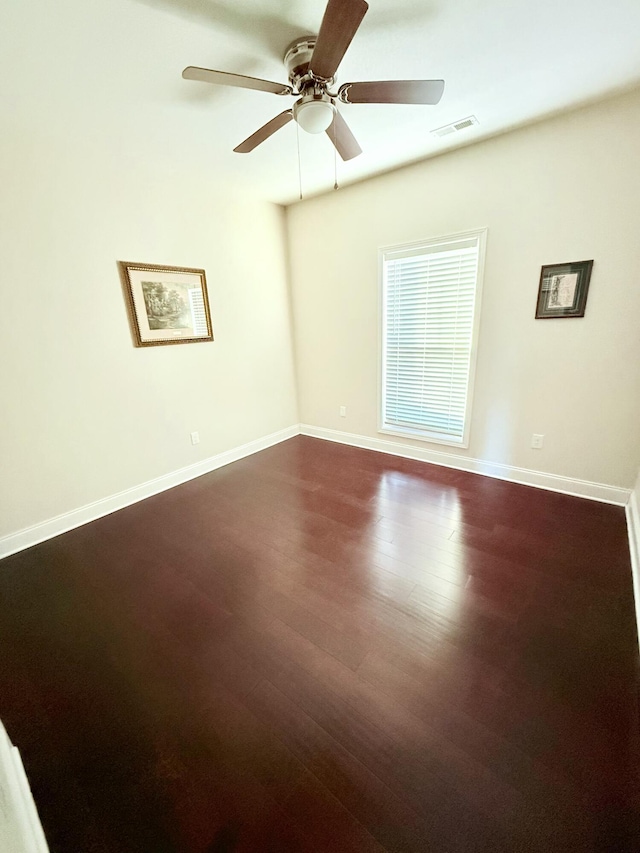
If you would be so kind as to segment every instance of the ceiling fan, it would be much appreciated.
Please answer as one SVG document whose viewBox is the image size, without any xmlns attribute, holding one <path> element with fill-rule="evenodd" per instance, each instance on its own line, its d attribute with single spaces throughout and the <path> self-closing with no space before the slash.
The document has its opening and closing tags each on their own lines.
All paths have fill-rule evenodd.
<svg viewBox="0 0 640 853">
<path fill-rule="evenodd" d="M 284 59 L 290 85 L 278 83 L 248 76 L 190 66 L 181 75 L 186 79 L 264 91 L 283 96 L 300 96 L 293 106 L 273 118 L 234 149 L 238 153 L 249 153 L 291 120 L 295 120 L 302 129 L 310 133 L 326 132 L 343 160 L 350 160 L 363 152 L 337 108 L 337 103 L 420 104 L 438 104 L 444 89 L 444 80 L 409 80 L 356 82 L 342 84 L 336 93 L 329 90 L 335 83 L 335 73 L 368 9 L 368 3 L 363 0 L 328 0 L 318 36 L 299 37 L 287 49 Z"/>
</svg>

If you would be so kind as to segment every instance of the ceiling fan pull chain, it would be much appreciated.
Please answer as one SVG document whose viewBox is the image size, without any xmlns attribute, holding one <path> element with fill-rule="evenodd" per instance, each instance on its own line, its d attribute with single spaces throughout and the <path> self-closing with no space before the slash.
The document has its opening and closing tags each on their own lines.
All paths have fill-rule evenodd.
<svg viewBox="0 0 640 853">
<path fill-rule="evenodd" d="M 300 149 L 300 143 L 299 126 L 297 122 L 296 123 L 297 147 L 298 162 L 299 184 L 299 199 L 302 200 L 303 199 L 302 184 L 301 160 Z"/>
<path fill-rule="evenodd" d="M 336 141 L 337 137 L 336 123 L 334 119 L 333 125 L 334 145 L 334 191 L 339 189 L 338 183 L 337 164 L 337 145 Z"/>
</svg>

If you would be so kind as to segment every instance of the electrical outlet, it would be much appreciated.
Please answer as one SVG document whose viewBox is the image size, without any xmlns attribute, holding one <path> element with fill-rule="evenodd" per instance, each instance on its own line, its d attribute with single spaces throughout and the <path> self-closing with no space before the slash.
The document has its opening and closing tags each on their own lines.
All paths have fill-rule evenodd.
<svg viewBox="0 0 640 853">
<path fill-rule="evenodd" d="M 544 435 L 540 434 L 532 434 L 531 447 L 534 449 L 542 449 L 543 447 Z"/>
<path fill-rule="evenodd" d="M 347 416 L 347 407 L 345 406 L 340 406 L 339 413 L 341 418 L 342 416 L 343 418 Z"/>
<path fill-rule="evenodd" d="M 192 445 L 198 445 L 200 440 L 199 436 L 199 432 L 195 431 L 190 433 L 190 436 Z"/>
</svg>

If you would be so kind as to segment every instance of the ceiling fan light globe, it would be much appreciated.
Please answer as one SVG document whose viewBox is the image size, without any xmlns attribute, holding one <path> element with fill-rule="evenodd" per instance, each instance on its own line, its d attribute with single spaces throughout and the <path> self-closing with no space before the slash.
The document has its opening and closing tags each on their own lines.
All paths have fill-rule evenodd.
<svg viewBox="0 0 640 853">
<path fill-rule="evenodd" d="M 302 129 L 307 132 L 313 134 L 318 134 L 327 130 L 333 121 L 334 113 L 334 107 L 330 102 L 317 100 L 319 101 L 310 101 L 299 105 L 295 112 L 295 116 L 296 120 Z"/>
</svg>

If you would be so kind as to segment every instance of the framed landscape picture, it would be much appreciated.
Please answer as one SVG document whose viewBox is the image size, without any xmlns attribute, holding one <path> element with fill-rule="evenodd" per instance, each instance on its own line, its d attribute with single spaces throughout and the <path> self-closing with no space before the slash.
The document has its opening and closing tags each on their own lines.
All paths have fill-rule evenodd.
<svg viewBox="0 0 640 853">
<path fill-rule="evenodd" d="M 593 260 L 542 266 L 535 318 L 540 319 L 575 317 L 584 317 L 591 273 L 593 264 Z"/>
<path fill-rule="evenodd" d="M 119 266 L 127 300 L 136 346 L 152 346 L 213 340 L 213 336 L 205 274 L 205 270 L 199 269 L 121 262 Z"/>
</svg>

